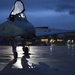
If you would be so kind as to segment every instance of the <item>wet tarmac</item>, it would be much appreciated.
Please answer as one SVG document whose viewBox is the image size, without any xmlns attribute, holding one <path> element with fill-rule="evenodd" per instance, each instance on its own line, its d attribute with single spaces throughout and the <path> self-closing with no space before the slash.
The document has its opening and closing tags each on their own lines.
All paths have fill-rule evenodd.
<svg viewBox="0 0 75 75">
<path fill-rule="evenodd" d="M 29 46 L 29 50 L 30 50 L 29 52 L 30 54 L 26 56 L 26 54 L 25 56 L 22 50 L 22 47 L 20 46 L 17 47 L 18 55 L 18 56 L 17 60 L 13 60 L 13 55 L 11 46 L 0 46 L 0 75 L 75 75 L 75 46 L 55 46 L 51 45 L 53 46 Z"/>
</svg>

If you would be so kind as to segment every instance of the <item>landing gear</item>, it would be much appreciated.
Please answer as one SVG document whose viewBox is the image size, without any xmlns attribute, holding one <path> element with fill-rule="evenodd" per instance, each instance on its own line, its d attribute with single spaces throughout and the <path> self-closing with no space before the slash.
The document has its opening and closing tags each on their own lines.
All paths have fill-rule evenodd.
<svg viewBox="0 0 75 75">
<path fill-rule="evenodd" d="M 26 45 L 26 42 L 23 41 L 22 44 L 23 49 L 22 47 L 22 49 L 25 55 L 29 55 L 29 49 Z"/>
<path fill-rule="evenodd" d="M 18 55 L 18 53 L 16 52 L 14 52 L 14 59 L 17 59 Z"/>
<path fill-rule="evenodd" d="M 16 43 L 17 42 L 13 41 L 12 47 L 14 58 L 15 59 L 17 59 L 18 55 L 17 51 L 16 50 Z"/>
<path fill-rule="evenodd" d="M 28 47 L 23 47 L 23 51 L 25 55 L 28 55 L 29 54 L 29 50 Z"/>
</svg>

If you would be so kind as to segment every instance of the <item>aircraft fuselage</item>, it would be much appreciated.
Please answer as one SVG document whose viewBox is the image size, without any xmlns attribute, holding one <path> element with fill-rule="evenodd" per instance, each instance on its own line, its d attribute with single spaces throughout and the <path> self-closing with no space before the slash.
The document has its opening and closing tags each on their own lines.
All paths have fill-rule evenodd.
<svg viewBox="0 0 75 75">
<path fill-rule="evenodd" d="M 34 37 L 36 33 L 34 26 L 29 22 L 28 21 L 28 20 L 24 18 L 24 19 L 17 20 L 13 22 L 9 20 L 8 20 L 2 24 L 1 23 L 0 30 L 0 36 L 4 38 L 8 38 L 17 37 L 19 36 L 25 38 L 25 39 L 28 38 L 26 39 Z"/>
</svg>

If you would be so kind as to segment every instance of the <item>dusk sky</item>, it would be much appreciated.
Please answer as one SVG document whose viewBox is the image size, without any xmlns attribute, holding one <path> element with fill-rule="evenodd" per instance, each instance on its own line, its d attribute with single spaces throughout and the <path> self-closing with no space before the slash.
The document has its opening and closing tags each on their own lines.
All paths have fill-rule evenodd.
<svg viewBox="0 0 75 75">
<path fill-rule="evenodd" d="M 27 17 L 27 18 L 29 21 L 30 22 L 36 27 L 39 26 L 49 26 L 51 28 L 66 29 L 74 29 L 75 31 L 75 0 L 22 0 L 24 3 L 26 9 L 25 13 Z M 0 0 L 0 24 L 5 21 L 6 21 L 10 13 L 15 0 Z"/>
</svg>

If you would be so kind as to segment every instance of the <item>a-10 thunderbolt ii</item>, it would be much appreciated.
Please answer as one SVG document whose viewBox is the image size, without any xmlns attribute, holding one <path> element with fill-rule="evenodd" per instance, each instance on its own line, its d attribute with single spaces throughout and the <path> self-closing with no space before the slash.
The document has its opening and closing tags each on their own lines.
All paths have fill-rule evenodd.
<svg viewBox="0 0 75 75">
<path fill-rule="evenodd" d="M 23 2 L 20 0 L 16 0 L 14 4 L 14 6 L 6 22 L 5 22 L 1 24 L 0 25 L 0 41 L 4 41 L 2 40 L 6 41 L 11 42 L 13 54 L 15 59 L 17 58 L 18 54 L 16 50 L 16 48 L 18 44 L 18 41 L 19 43 L 20 41 L 23 48 L 23 52 L 24 50 L 25 54 L 28 54 L 28 47 L 26 47 L 26 42 L 29 40 L 33 40 L 35 37 L 35 40 L 37 36 L 38 37 L 43 36 L 56 34 L 63 33 L 67 33 L 63 31 L 61 32 L 54 32 L 46 33 L 48 32 L 44 33 L 38 33 L 40 34 L 36 33 L 35 27 L 27 20 L 25 13 L 24 15 L 25 8 Z"/>
</svg>

